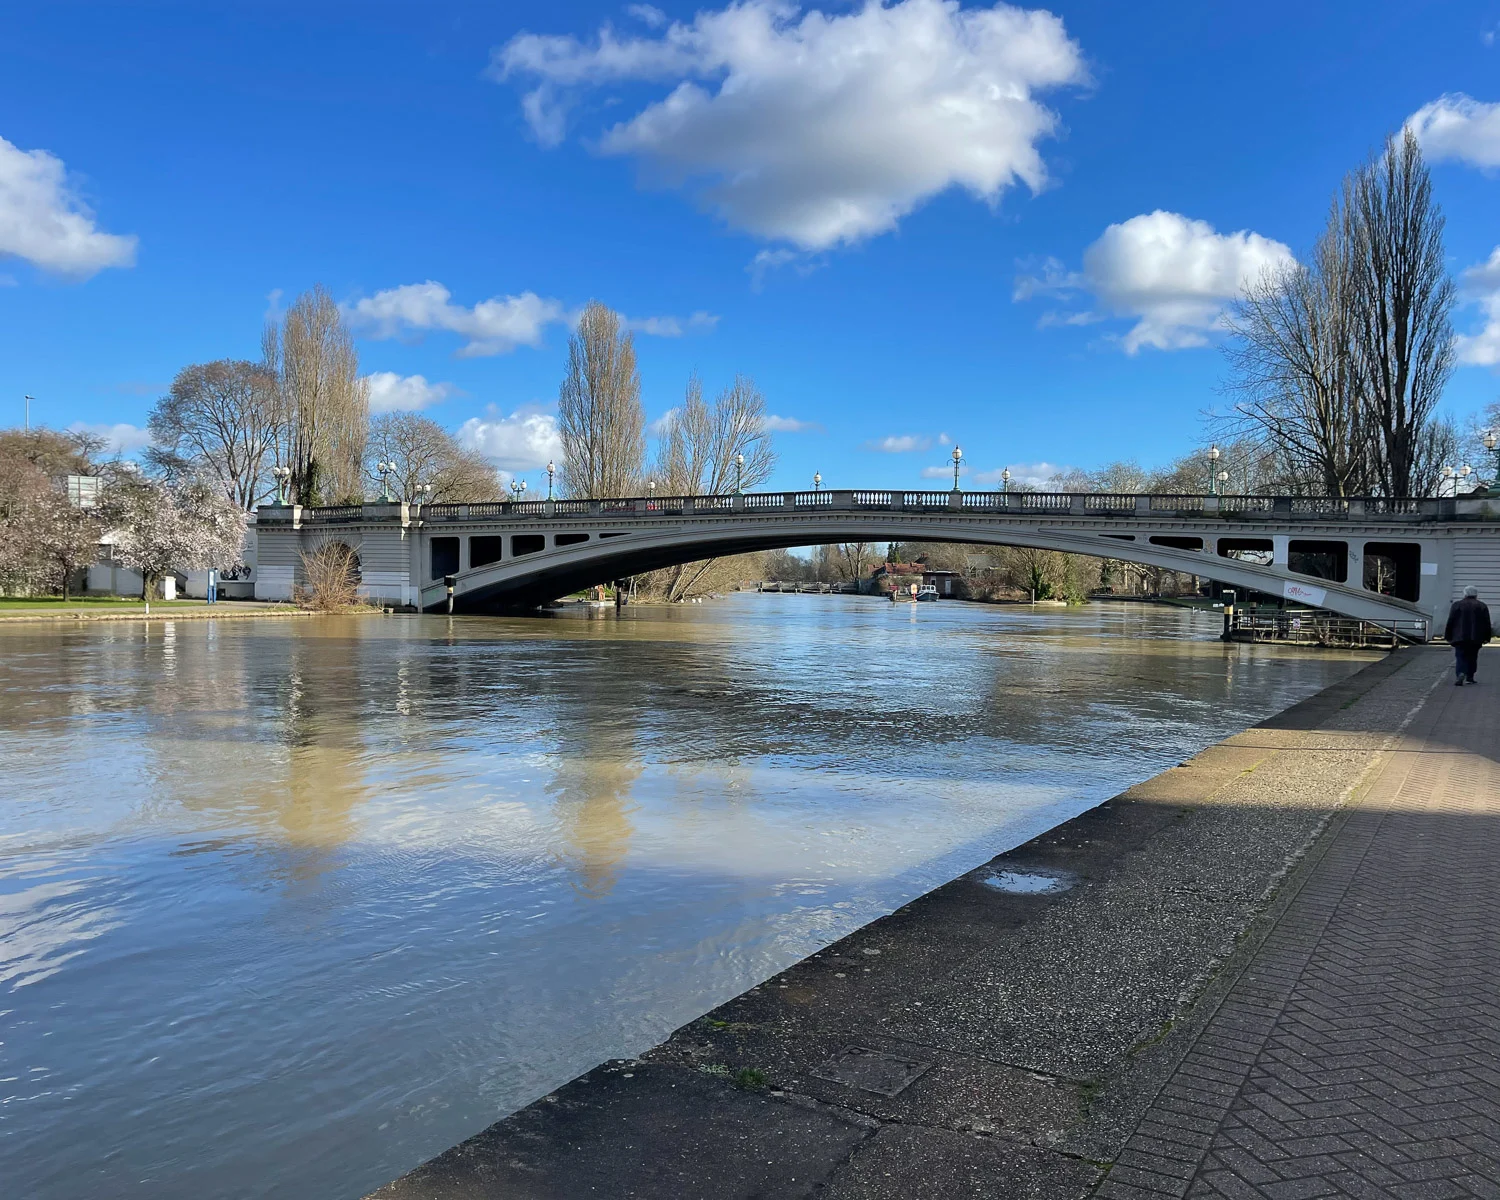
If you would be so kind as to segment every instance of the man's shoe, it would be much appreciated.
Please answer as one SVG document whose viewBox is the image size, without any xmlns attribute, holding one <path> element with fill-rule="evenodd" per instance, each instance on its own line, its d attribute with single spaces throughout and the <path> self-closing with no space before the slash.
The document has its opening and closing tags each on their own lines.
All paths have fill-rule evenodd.
<svg viewBox="0 0 1500 1200">
<path fill-rule="evenodd" d="M 1467 678 L 1467 684 L 1473 685 L 1477 683 L 1475 676 L 1471 674 Z"/>
<path fill-rule="evenodd" d="M 1460 687 L 1464 685 L 1465 681 L 1463 677 L 1458 677 L 1455 681 L 1455 686 Z"/>
</svg>

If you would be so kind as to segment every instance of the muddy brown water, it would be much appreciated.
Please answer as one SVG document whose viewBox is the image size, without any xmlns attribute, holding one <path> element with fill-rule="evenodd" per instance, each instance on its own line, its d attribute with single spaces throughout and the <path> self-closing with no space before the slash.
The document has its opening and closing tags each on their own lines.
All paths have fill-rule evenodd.
<svg viewBox="0 0 1500 1200">
<path fill-rule="evenodd" d="M 893 604 L 850 596 L 744 595 L 701 605 L 520 619 L 405 617 L 0 627 L 0 1171 L 6 1195 L 37 1197 L 358 1196 L 606 1058 L 642 1051 L 674 1027 L 905 901 L 1357 669 L 1368 657 L 1218 643 L 1215 617 L 1145 606 L 1091 605 L 1079 610 Z"/>
</svg>

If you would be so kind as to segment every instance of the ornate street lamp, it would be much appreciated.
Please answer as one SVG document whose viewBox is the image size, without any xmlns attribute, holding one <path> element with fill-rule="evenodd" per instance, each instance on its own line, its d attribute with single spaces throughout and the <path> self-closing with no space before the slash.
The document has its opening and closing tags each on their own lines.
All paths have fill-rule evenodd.
<svg viewBox="0 0 1500 1200">
<path fill-rule="evenodd" d="M 814 479 L 814 483 L 815 491 L 820 491 L 822 479 L 821 472 L 815 472 Z"/>
<path fill-rule="evenodd" d="M 1215 443 L 1210 448 L 1207 454 L 1209 469 L 1210 494 L 1217 495 L 1217 479 L 1215 473 L 1221 452 Z"/>
<path fill-rule="evenodd" d="M 399 465 L 393 461 L 382 460 L 376 464 L 382 480 L 382 501 L 388 503 L 392 501 L 390 493 L 389 476 L 397 471 Z"/>
<path fill-rule="evenodd" d="M 953 490 L 958 492 L 959 488 L 960 469 L 962 458 L 962 452 L 960 447 L 956 445 L 952 452 L 952 456 L 954 475 L 954 481 Z"/>
<path fill-rule="evenodd" d="M 1473 474 L 1473 469 L 1470 465 L 1466 464 L 1459 468 L 1458 473 L 1459 482 L 1466 484 L 1470 475 Z M 1456 484 L 1455 489 L 1455 497 L 1458 493 L 1458 489 Z"/>
<path fill-rule="evenodd" d="M 272 467 L 272 475 L 276 482 L 278 506 L 287 504 L 286 495 L 286 489 L 292 473 L 291 468 L 284 466 Z"/>
<path fill-rule="evenodd" d="M 419 504 L 424 505 L 430 503 L 434 488 L 431 483 L 426 483 L 419 486 L 418 490 L 419 494 Z"/>
<path fill-rule="evenodd" d="M 654 478 L 648 480 L 647 486 L 649 496 L 654 502 L 654 498 L 656 489 L 656 482 Z"/>
<path fill-rule="evenodd" d="M 1451 466 L 1445 465 L 1442 469 L 1440 474 L 1439 495 L 1443 495 L 1443 485 L 1453 483 L 1456 495 L 1456 472 Z"/>
<path fill-rule="evenodd" d="M 1229 473 L 1225 470 L 1220 470 L 1215 477 L 1218 485 L 1217 495 L 1223 496 L 1225 492 L 1225 487 L 1229 478 Z"/>
<path fill-rule="evenodd" d="M 736 482 L 735 495 L 742 494 L 742 476 L 745 459 L 743 453 L 737 453 L 734 461 L 736 470 Z"/>
<path fill-rule="evenodd" d="M 554 489 L 555 463 L 549 459 L 546 468 L 548 479 L 548 501 L 554 500 Z"/>
<path fill-rule="evenodd" d="M 513 502 L 519 501 L 524 494 L 527 488 L 527 484 L 525 480 L 513 480 L 510 485 L 510 489 L 513 497 Z"/>
<path fill-rule="evenodd" d="M 1004 468 L 1001 474 L 1002 492 L 1008 494 L 1008 487 L 1011 477 L 1011 473 L 1008 468 Z"/>
<path fill-rule="evenodd" d="M 1490 485 L 1492 489 L 1500 488 L 1500 447 L 1500 436 L 1494 428 L 1486 431 L 1482 439 L 1482 443 L 1485 449 L 1496 456 L 1495 473 Z"/>
</svg>

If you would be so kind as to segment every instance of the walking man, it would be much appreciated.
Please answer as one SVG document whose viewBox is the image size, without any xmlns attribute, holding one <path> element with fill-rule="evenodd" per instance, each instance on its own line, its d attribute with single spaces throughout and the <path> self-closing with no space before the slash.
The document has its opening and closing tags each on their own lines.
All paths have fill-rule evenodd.
<svg viewBox="0 0 1500 1200">
<path fill-rule="evenodd" d="M 1464 589 L 1463 598 L 1451 606 L 1444 637 L 1455 650 L 1455 686 L 1461 686 L 1466 682 L 1474 684 L 1479 648 L 1494 636 L 1488 607 L 1478 599 L 1477 587 L 1469 586 Z"/>
</svg>

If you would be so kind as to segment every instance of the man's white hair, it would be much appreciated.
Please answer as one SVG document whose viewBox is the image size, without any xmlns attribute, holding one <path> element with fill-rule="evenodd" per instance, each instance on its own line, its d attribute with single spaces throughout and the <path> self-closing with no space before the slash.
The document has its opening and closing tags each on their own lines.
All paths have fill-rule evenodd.
<svg viewBox="0 0 1500 1200">
<path fill-rule="evenodd" d="M 1477 598 L 1479 593 L 1478 592 L 1477 586 L 1469 585 L 1464 588 L 1463 594 L 1465 598 Z"/>
</svg>

